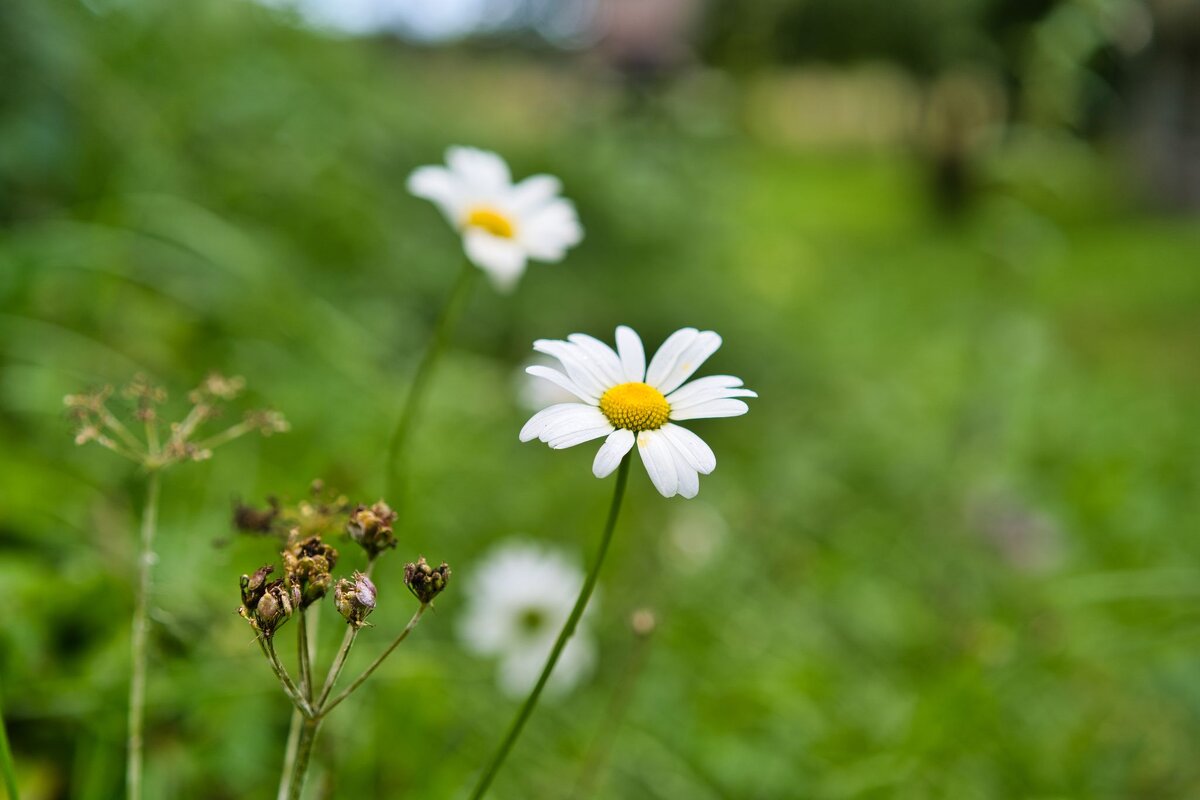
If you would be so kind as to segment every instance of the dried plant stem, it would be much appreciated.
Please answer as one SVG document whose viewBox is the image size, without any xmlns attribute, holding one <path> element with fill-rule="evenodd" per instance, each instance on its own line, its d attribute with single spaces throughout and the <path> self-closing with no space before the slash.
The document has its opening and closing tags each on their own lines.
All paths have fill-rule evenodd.
<svg viewBox="0 0 1200 800">
<path fill-rule="evenodd" d="M 606 523 L 594 562 L 572 610 L 561 631 L 548 657 L 540 677 L 516 715 L 509 730 L 493 758 L 480 777 L 471 795 L 472 800 L 479 800 L 484 796 L 529 719 L 552 672 L 568 641 L 573 634 L 593 592 L 614 532 L 625 490 L 630 463 L 630 455 L 626 454 L 618 468 L 615 488 Z"/>
<path fill-rule="evenodd" d="M 301 609 L 297 615 L 297 656 L 300 682 L 299 687 L 302 696 L 311 704 L 313 695 L 309 640 L 306 609 Z"/>
<path fill-rule="evenodd" d="M 327 714 L 360 686 L 407 637 L 416 626 L 429 607 L 430 603 L 422 603 L 401 633 L 392 642 L 349 686 L 327 703 L 322 705 L 319 710 L 319 714 L 323 716 Z"/>
<path fill-rule="evenodd" d="M 301 730 L 305 717 L 299 708 L 294 708 L 291 717 L 284 761 L 277 793 L 277 800 L 288 800 L 291 789 L 291 781 L 298 750 Z"/>
<path fill-rule="evenodd" d="M 139 578 L 131 631 L 131 676 L 129 702 L 126 783 L 128 800 L 140 800 L 142 789 L 145 692 L 146 684 L 148 632 L 148 610 L 152 581 L 152 569 L 155 558 L 153 547 L 157 526 L 158 507 L 160 488 L 160 471 L 150 470 L 145 503 L 142 516 L 138 566 Z"/>
<path fill-rule="evenodd" d="M 478 270 L 471 262 L 464 260 L 460 273 L 437 318 L 431 338 L 416 369 L 407 398 L 390 440 L 384 466 L 385 482 L 383 496 L 393 498 L 397 496 L 403 464 L 403 451 L 435 365 L 444 349 L 460 313 Z"/>
<path fill-rule="evenodd" d="M 294 704 L 305 716 L 310 718 L 314 715 L 312 707 L 298 689 L 280 660 L 274 646 L 273 637 L 267 637 L 259 636 L 258 641 L 272 668 L 284 689 Z"/>
<path fill-rule="evenodd" d="M 301 727 L 295 762 L 290 781 L 289 800 L 298 800 L 301 796 L 317 734 L 322 721 L 320 717 L 306 718 Z"/>
<path fill-rule="evenodd" d="M 348 624 L 346 635 L 329 671 L 323 688 L 316 704 L 318 711 L 322 714 L 326 713 L 325 703 L 337 680 L 344 666 L 358 633 L 358 628 Z"/>
<path fill-rule="evenodd" d="M 19 800 L 14 761 L 11 752 L 3 719 L 2 709 L 0 711 L 0 774 L 3 778 L 4 786 L 10 800 Z"/>
</svg>

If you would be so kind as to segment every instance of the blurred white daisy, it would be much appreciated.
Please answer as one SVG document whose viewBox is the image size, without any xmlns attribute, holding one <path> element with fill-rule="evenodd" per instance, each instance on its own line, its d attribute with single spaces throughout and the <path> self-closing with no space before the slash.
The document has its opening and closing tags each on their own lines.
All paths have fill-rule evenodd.
<svg viewBox="0 0 1200 800">
<path fill-rule="evenodd" d="M 533 175 L 514 185 L 506 162 L 495 153 L 468 147 L 448 147 L 445 166 L 424 166 L 415 170 L 408 179 L 409 192 L 436 204 L 453 227 L 462 233 L 465 252 L 471 262 L 486 272 L 499 291 L 510 291 L 523 273 L 528 259 L 551 262 L 562 260 L 567 249 L 582 241 L 583 231 L 572 202 L 560 196 L 562 182 L 550 175 Z"/>
<path fill-rule="evenodd" d="M 623 325 L 616 329 L 617 352 L 604 343 L 586 334 L 571 334 L 567 340 L 537 340 L 533 349 L 557 358 L 566 372 L 543 366 L 528 366 L 527 373 L 543 378 L 574 394 L 580 401 L 552 405 L 534 415 L 520 431 L 521 442 L 537 438 L 558 450 L 607 436 L 592 465 L 595 476 L 602 479 L 614 470 L 636 442 L 642 461 L 654 485 L 663 496 L 693 498 L 699 490 L 699 474 L 709 474 L 716 466 L 715 454 L 701 438 L 675 422 L 693 419 L 737 416 L 746 413 L 748 406 L 740 397 L 757 397 L 756 393 L 742 387 L 742 380 L 726 375 L 710 376 L 684 383 L 722 343 L 716 332 L 685 328 L 670 335 L 646 366 L 643 342 L 632 329 Z"/>
<path fill-rule="evenodd" d="M 584 582 L 584 574 L 578 566 L 562 555 L 529 542 L 513 542 L 501 546 L 487 555 L 470 578 L 467 607 L 457 629 L 466 649 L 480 655 L 498 657 L 497 682 L 502 691 L 513 697 L 522 697 L 533 687 Z M 588 630 L 586 614 L 564 649 L 545 690 L 563 694 L 589 673 L 595 659 L 595 647 Z"/>
</svg>

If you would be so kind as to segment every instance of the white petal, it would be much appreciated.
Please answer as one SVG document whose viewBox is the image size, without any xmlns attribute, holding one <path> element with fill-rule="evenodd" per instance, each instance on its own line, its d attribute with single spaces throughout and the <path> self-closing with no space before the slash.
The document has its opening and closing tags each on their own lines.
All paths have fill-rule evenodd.
<svg viewBox="0 0 1200 800">
<path fill-rule="evenodd" d="M 670 419 L 676 421 L 680 421 L 692 419 L 730 417 L 745 414 L 748 410 L 748 405 L 743 401 L 736 399 L 715 399 L 684 409 L 671 408 Z"/>
<path fill-rule="evenodd" d="M 644 465 L 654 486 L 665 497 L 673 497 L 678 491 L 678 476 L 675 465 L 675 459 L 669 444 L 657 431 L 647 430 L 638 434 L 637 439 L 638 448 Z"/>
<path fill-rule="evenodd" d="M 624 429 L 619 429 L 610 434 L 597 453 L 593 465 L 593 472 L 596 478 L 603 478 L 609 475 L 619 465 L 621 460 L 633 446 L 636 437 L 631 431 Z"/>
<path fill-rule="evenodd" d="M 722 342 L 721 337 L 713 331 L 703 331 L 698 334 L 694 340 L 679 356 L 666 376 L 660 379 L 660 382 L 653 385 L 665 394 L 672 392 L 693 374 L 720 346 Z"/>
<path fill-rule="evenodd" d="M 548 407 L 534 414 L 521 429 L 519 436 L 520 441 L 527 442 L 539 437 L 544 428 L 548 425 L 557 417 L 575 410 L 592 407 L 577 403 L 560 403 Z"/>
<path fill-rule="evenodd" d="M 583 237 L 583 230 L 574 207 L 568 200 L 557 199 L 532 213 L 521 216 L 517 223 L 518 240 L 532 258 L 541 261 L 557 261 L 563 258 L 567 249 L 579 243 Z"/>
<path fill-rule="evenodd" d="M 554 449 L 561 449 L 606 435 L 612 431 L 613 427 L 598 409 L 589 406 L 579 405 L 576 409 L 558 414 L 545 424 L 537 437 Z"/>
<path fill-rule="evenodd" d="M 547 440 L 547 444 L 553 449 L 564 449 L 608 435 L 614 431 L 613 426 L 606 420 L 603 424 L 592 427 L 563 434 Z"/>
<path fill-rule="evenodd" d="M 528 177 L 518 183 L 513 187 L 508 199 L 508 206 L 514 213 L 519 215 L 534 211 L 545 205 L 556 197 L 561 191 L 562 185 L 559 179 L 550 175 L 541 174 Z"/>
<path fill-rule="evenodd" d="M 709 446 L 700 437 L 690 430 L 674 424 L 669 423 L 660 428 L 661 432 L 692 468 L 703 474 L 709 474 L 715 469 L 716 463 L 715 455 Z"/>
<path fill-rule="evenodd" d="M 685 499 L 693 499 L 699 492 L 699 477 L 697 471 L 689 465 L 680 453 L 676 451 L 673 455 L 678 481 L 678 494 Z"/>
<path fill-rule="evenodd" d="M 700 331 L 694 328 L 684 328 L 673 333 L 659 348 L 651 360 L 646 375 L 645 383 L 657 388 L 660 382 L 666 378 L 674 366 L 682 352 L 694 342 Z"/>
<path fill-rule="evenodd" d="M 463 188 L 454 173 L 442 166 L 423 166 L 413 171 L 407 181 L 407 189 L 413 195 L 434 202 L 451 223 L 456 226 L 462 211 L 464 195 Z"/>
<path fill-rule="evenodd" d="M 580 333 L 575 333 L 568 336 L 568 340 L 583 350 L 591 359 L 609 385 L 614 385 L 622 382 L 622 371 L 620 361 L 617 355 L 608 345 L 592 336 Z"/>
<path fill-rule="evenodd" d="M 716 387 L 691 393 L 684 399 L 668 400 L 668 404 L 674 409 L 683 410 L 714 400 L 737 397 L 758 397 L 757 393 L 751 390 L 743 388 L 721 388 Z"/>
<path fill-rule="evenodd" d="M 594 405 L 598 403 L 599 397 L 584 390 L 567 376 L 552 368 L 540 365 L 533 365 L 525 369 L 528 374 L 548 380 L 583 400 L 588 401 Z"/>
<path fill-rule="evenodd" d="M 735 376 L 723 375 L 714 375 L 697 379 L 683 385 L 667 396 L 668 403 L 685 402 L 692 393 L 713 388 L 734 388 L 743 386 L 743 381 Z"/>
<path fill-rule="evenodd" d="M 511 185 L 511 176 L 507 165 L 501 157 L 492 152 L 471 147 L 453 146 L 447 149 L 446 161 L 450 168 L 462 178 L 467 185 L 478 191 L 487 192 L 494 192 L 506 189 Z"/>
<path fill-rule="evenodd" d="M 583 389 L 599 398 L 612 384 L 605 379 L 602 371 L 587 354 L 584 350 L 571 343 L 558 340 L 547 340 L 542 339 L 534 341 L 534 349 L 558 359 L 573 381 Z"/>
<path fill-rule="evenodd" d="M 526 254 L 514 240 L 495 236 L 488 232 L 477 228 L 470 228 L 464 234 L 464 249 L 469 259 L 486 272 L 497 290 L 503 292 L 511 291 L 525 270 Z"/>
<path fill-rule="evenodd" d="M 641 340 L 637 333 L 630 327 L 622 325 L 616 328 L 616 343 L 623 371 L 623 377 L 626 382 L 642 382 L 645 377 L 646 366 L 644 348 Z"/>
</svg>

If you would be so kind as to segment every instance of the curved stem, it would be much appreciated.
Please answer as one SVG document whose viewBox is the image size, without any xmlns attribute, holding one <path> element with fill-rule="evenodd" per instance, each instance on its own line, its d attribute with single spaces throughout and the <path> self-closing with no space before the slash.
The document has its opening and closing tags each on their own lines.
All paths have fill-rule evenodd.
<svg viewBox="0 0 1200 800">
<path fill-rule="evenodd" d="M 481 800 L 500 769 L 531 715 L 550 676 L 569 639 L 574 632 L 593 592 L 613 535 L 627 481 L 630 462 L 630 457 L 628 453 L 623 459 L 618 469 L 615 489 L 607 520 L 595 559 L 574 606 L 553 647 L 537 682 L 517 714 L 504 740 L 477 783 L 471 795 L 471 800 Z"/>
<path fill-rule="evenodd" d="M 149 474 L 145 504 L 142 516 L 138 565 L 139 581 L 132 622 L 131 645 L 131 676 L 128 715 L 128 731 L 126 776 L 128 800 L 140 800 L 142 788 L 145 692 L 146 686 L 148 627 L 148 610 L 154 556 L 153 544 L 157 527 L 158 505 L 160 490 L 160 472 L 152 469 Z"/>
<path fill-rule="evenodd" d="M 430 605 L 426 603 L 422 603 L 404 629 L 392 643 L 351 684 L 327 704 L 321 706 L 318 713 L 322 716 L 327 714 L 347 697 L 365 681 L 395 649 L 399 644 L 403 642 L 416 626 Z"/>
<path fill-rule="evenodd" d="M 315 706 L 320 714 L 326 713 L 325 702 L 333 688 L 343 668 L 358 633 L 358 628 L 348 624 L 348 629 L 340 649 L 331 667 L 320 695 L 316 702 Z"/>
<path fill-rule="evenodd" d="M 443 350 L 460 312 L 478 269 L 468 261 L 464 260 L 463 266 L 453 287 L 438 315 L 431 338 L 416 369 L 403 409 L 390 439 L 384 467 L 385 478 L 384 497 L 393 497 L 399 485 L 403 464 L 403 450 L 411 430 L 434 367 Z"/>
<path fill-rule="evenodd" d="M 2 711 L 0 711 L 0 774 L 3 778 L 3 784 L 11 800 L 19 800 L 14 761 L 10 749 L 4 724 Z"/>
<path fill-rule="evenodd" d="M 273 637 L 267 637 L 259 636 L 258 641 L 273 670 L 289 697 L 299 710 L 307 717 L 313 717 L 312 708 L 297 687 L 279 659 L 273 643 Z"/>
</svg>

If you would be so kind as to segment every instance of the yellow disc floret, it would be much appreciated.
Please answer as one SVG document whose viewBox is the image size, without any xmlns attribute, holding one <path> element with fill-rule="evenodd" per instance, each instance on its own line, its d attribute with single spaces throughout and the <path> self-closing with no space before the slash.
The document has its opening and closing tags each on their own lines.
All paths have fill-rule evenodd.
<svg viewBox="0 0 1200 800">
<path fill-rule="evenodd" d="M 615 427 L 627 429 L 636 433 L 645 430 L 653 430 L 662 427 L 669 420 L 670 406 L 663 394 L 653 387 L 641 382 L 628 382 L 611 387 L 601 397 L 599 403 L 600 410 Z"/>
<path fill-rule="evenodd" d="M 464 220 L 463 226 L 479 228 L 497 237 L 510 239 L 515 237 L 515 226 L 510 218 L 496 209 L 484 206 L 480 206 L 471 210 Z"/>
</svg>

